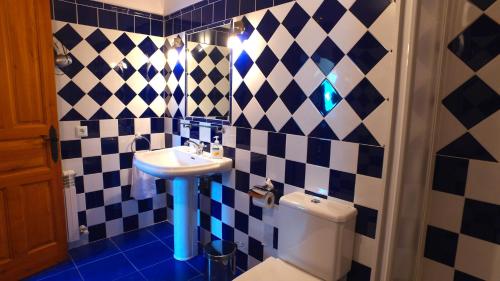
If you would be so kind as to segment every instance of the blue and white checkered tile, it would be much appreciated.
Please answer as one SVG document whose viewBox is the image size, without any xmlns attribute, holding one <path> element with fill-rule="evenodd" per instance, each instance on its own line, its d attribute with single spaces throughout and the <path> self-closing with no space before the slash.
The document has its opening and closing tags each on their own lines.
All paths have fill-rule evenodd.
<svg viewBox="0 0 500 281">
<path fill-rule="evenodd" d="M 164 118 L 142 118 L 138 119 L 119 119 L 80 121 L 60 121 L 62 166 L 64 170 L 73 170 L 77 173 L 76 182 L 78 207 L 80 224 L 87 225 L 90 231 L 89 241 L 91 242 L 155 223 L 166 220 L 166 184 L 164 180 L 157 180 L 157 191 L 159 195 L 151 199 L 137 201 L 130 197 L 130 175 L 132 164 L 131 144 L 135 134 L 142 134 L 151 141 L 152 149 L 164 148 L 168 144 Z M 80 125 L 88 127 L 89 136 L 81 139 L 75 135 L 75 127 Z M 149 148 L 146 141 L 137 141 L 137 150 L 144 150 Z"/>
<path fill-rule="evenodd" d="M 164 38 L 77 24 L 72 24 L 53 20 L 53 31 L 56 44 L 67 49 L 73 60 L 72 64 L 57 70 L 57 83 L 59 116 L 61 121 L 114 119 L 148 117 L 159 117 L 164 116 L 166 108 L 164 93 L 166 83 L 162 72 L 166 62 L 165 54 L 161 48 L 164 44 Z"/>
<path fill-rule="evenodd" d="M 369 5 L 363 1 L 304 1 L 299 0 L 242 16 L 246 29 L 241 38 L 244 42 L 239 50 L 233 50 L 233 106 L 232 119 L 235 126 L 278 132 L 381 146 L 387 144 L 390 121 L 389 115 L 394 82 L 387 73 L 393 71 L 395 58 L 392 51 L 395 47 L 396 30 L 395 3 L 384 0 Z"/>
<path fill-rule="evenodd" d="M 453 3 L 448 10 L 450 19 L 462 15 L 464 6 L 468 7 L 467 12 L 469 16 L 463 20 L 449 23 L 446 41 L 448 46 L 445 56 L 446 62 L 443 72 L 444 88 L 439 112 L 438 135 L 432 189 L 430 198 L 425 245 L 423 273 L 426 280 L 500 280 L 500 270 L 490 257 L 500 255 L 500 228 L 498 222 L 500 211 L 500 191 L 498 187 L 500 166 L 500 132 L 497 127 L 500 122 L 500 83 L 497 71 L 500 67 L 499 50 L 499 1 L 460 0 Z"/>
<path fill-rule="evenodd" d="M 222 46 L 204 44 L 188 41 L 187 46 L 188 50 L 187 80 L 189 92 L 188 93 L 188 100 L 187 104 L 188 116 L 199 117 L 224 117 L 229 115 L 229 95 L 230 83 L 229 78 L 230 60 L 229 62 L 230 49 L 226 47 Z"/>
<path fill-rule="evenodd" d="M 167 111 L 166 115 L 169 117 L 181 118 L 185 117 L 185 87 L 186 83 L 185 70 L 185 57 L 186 55 L 185 48 L 175 49 L 171 48 L 174 44 L 174 39 L 180 36 L 185 43 L 185 34 L 180 34 L 178 35 L 173 35 L 165 39 L 165 46 L 164 51 L 167 55 L 167 60 L 165 68 L 166 92 Z"/>
</svg>

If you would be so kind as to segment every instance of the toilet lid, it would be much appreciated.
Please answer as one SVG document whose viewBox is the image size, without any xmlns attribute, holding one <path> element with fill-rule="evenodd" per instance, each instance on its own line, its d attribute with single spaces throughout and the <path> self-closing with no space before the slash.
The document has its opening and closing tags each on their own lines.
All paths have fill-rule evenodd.
<svg viewBox="0 0 500 281">
<path fill-rule="evenodd" d="M 249 270 L 244 273 L 234 280 L 237 281 L 320 281 L 322 280 L 309 274 L 279 259 L 274 258 L 270 257 L 263 262 Z"/>
</svg>

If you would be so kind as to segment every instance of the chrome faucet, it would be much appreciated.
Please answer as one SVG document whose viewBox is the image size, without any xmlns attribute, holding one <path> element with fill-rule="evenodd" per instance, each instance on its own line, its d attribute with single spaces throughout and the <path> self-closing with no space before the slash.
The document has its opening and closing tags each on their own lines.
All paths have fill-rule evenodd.
<svg viewBox="0 0 500 281">
<path fill-rule="evenodd" d="M 194 145 L 196 152 L 194 152 L 198 155 L 202 155 L 205 147 L 205 144 L 202 142 L 199 143 L 199 144 L 191 140 L 186 140 L 184 144 L 186 146 L 190 146 L 190 144 Z"/>
</svg>

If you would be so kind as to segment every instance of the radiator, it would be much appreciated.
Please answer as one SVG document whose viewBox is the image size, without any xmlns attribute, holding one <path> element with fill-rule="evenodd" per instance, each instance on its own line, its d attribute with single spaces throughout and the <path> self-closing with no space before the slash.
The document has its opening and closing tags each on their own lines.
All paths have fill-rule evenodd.
<svg viewBox="0 0 500 281">
<path fill-rule="evenodd" d="M 76 193 L 75 181 L 75 177 L 76 173 L 72 170 L 67 170 L 63 172 L 64 193 L 65 197 L 65 204 L 66 214 L 68 242 L 72 242 L 80 240 L 80 229 L 78 219 L 78 213 Z"/>
</svg>

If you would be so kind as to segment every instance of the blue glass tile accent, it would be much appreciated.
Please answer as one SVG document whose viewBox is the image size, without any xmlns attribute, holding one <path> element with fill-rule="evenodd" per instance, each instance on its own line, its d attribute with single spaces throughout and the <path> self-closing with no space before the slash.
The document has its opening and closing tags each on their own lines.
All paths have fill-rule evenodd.
<svg viewBox="0 0 500 281">
<path fill-rule="evenodd" d="M 258 102 L 264 111 L 267 112 L 271 106 L 278 97 L 274 90 L 266 80 L 261 87 L 257 92 L 255 95 L 255 98 Z"/>
<path fill-rule="evenodd" d="M 124 253 L 129 260 L 134 264 L 137 269 L 141 270 L 149 266 L 171 258 L 173 253 L 172 250 L 167 247 L 159 241 L 157 241 L 152 243 L 144 245 L 134 249 L 129 250 Z"/>
<path fill-rule="evenodd" d="M 251 152 L 250 161 L 250 172 L 253 174 L 258 175 L 264 177 L 266 177 L 266 167 L 267 159 L 266 155 L 261 154 L 257 153 Z"/>
<path fill-rule="evenodd" d="M 98 26 L 97 14 L 97 10 L 96 8 L 79 5 L 77 5 L 78 21 L 79 24 L 94 26 Z"/>
<path fill-rule="evenodd" d="M 352 281 L 357 281 L 370 280 L 371 278 L 371 268 L 367 266 L 357 262 L 353 260 L 351 264 L 351 269 L 349 272 L 347 276 L 347 280 Z"/>
<path fill-rule="evenodd" d="M 255 239 L 250 236 L 249 235 L 248 244 L 248 251 L 249 255 L 260 261 L 263 261 L 263 247 L 262 243 Z"/>
<path fill-rule="evenodd" d="M 388 52 L 377 40 L 370 32 L 367 32 L 356 44 L 351 50 L 348 55 L 363 73 L 367 74 Z"/>
<path fill-rule="evenodd" d="M 201 18 L 203 27 L 204 26 L 210 24 L 213 22 L 213 5 L 207 5 L 202 8 L 202 18 Z"/>
<path fill-rule="evenodd" d="M 102 56 L 97 56 L 87 67 L 98 79 L 102 79 L 111 69 L 107 63 L 100 57 Z"/>
<path fill-rule="evenodd" d="M 360 145 L 359 147 L 358 158 L 357 173 L 362 174 L 368 176 L 380 178 L 382 177 L 382 173 L 384 154 L 384 148 L 382 147 L 369 146 L 365 145 Z"/>
<path fill-rule="evenodd" d="M 236 229 L 241 231 L 244 233 L 248 233 L 248 228 L 249 220 L 248 215 L 245 214 L 237 210 L 235 210 L 235 220 L 234 218 L 235 223 L 235 227 Z"/>
<path fill-rule="evenodd" d="M 483 10 L 485 10 L 491 6 L 496 0 L 470 0 L 468 1 L 474 4 L 478 7 Z"/>
<path fill-rule="evenodd" d="M 500 53 L 500 27 L 495 21 L 486 15 L 482 15 L 454 39 L 448 46 L 449 50 L 452 52 L 471 68 L 475 71 L 477 71 L 488 63 Z"/>
<path fill-rule="evenodd" d="M 126 251 L 133 248 L 147 244 L 152 242 L 157 241 L 157 238 L 145 229 L 140 229 L 142 230 L 125 233 L 111 238 L 111 239 L 122 251 Z"/>
<path fill-rule="evenodd" d="M 173 70 L 173 73 L 177 79 L 178 81 L 181 78 L 184 73 L 184 69 L 180 63 L 177 63 Z"/>
<path fill-rule="evenodd" d="M 298 36 L 308 21 L 309 21 L 310 17 L 307 13 L 299 4 L 295 3 L 285 18 L 282 23 L 284 27 L 288 30 L 291 35 L 295 38 Z"/>
<path fill-rule="evenodd" d="M 392 2 L 389 0 L 358 0 L 351 6 L 350 10 L 356 17 L 359 20 L 364 24 L 367 28 L 371 26 L 376 20 L 390 4 Z"/>
<path fill-rule="evenodd" d="M 325 79 L 319 87 L 313 92 L 309 98 L 319 112 L 324 116 L 325 116 L 335 108 L 339 104 L 342 99 L 340 95 L 333 86 L 328 79 Z"/>
<path fill-rule="evenodd" d="M 84 39 L 68 24 L 66 24 L 66 25 L 56 32 L 54 35 L 68 50 L 72 49 L 82 41 Z M 55 3 L 60 2 L 59 0 Z M 65 3 L 67 2 L 63 2 L 61 3 Z"/>
<path fill-rule="evenodd" d="M 231 18 L 237 16 L 239 16 L 240 5 L 240 1 L 238 0 L 226 0 L 226 18 Z"/>
<path fill-rule="evenodd" d="M 327 140 L 323 140 L 314 138 L 308 138 L 307 157 L 307 163 L 321 166 L 325 167 L 329 167 L 330 161 L 331 141 Z"/>
<path fill-rule="evenodd" d="M 302 67 L 307 61 L 309 58 L 308 56 L 298 44 L 299 43 L 293 42 L 289 49 L 287 51 L 284 55 L 281 60 L 282 62 L 290 73 L 294 76 L 295 76 Z"/>
<path fill-rule="evenodd" d="M 235 189 L 240 191 L 246 193 L 249 191 L 249 184 L 250 186 L 249 179 L 249 173 L 244 172 L 237 170 L 235 172 Z"/>
<path fill-rule="evenodd" d="M 254 62 L 245 50 L 243 50 L 235 62 L 234 65 L 236 69 L 240 74 L 243 79 L 249 71 L 252 66 Z"/>
<path fill-rule="evenodd" d="M 263 74 L 264 74 L 267 78 L 279 61 L 279 60 L 272 50 L 271 50 L 267 45 L 261 54 L 256 61 L 256 63 L 259 68 Z"/>
<path fill-rule="evenodd" d="M 491 242 L 500 245 L 500 205 L 493 204 L 469 199 L 465 199 L 465 203 L 464 208 L 461 229 L 461 233 L 483 240 Z"/>
<path fill-rule="evenodd" d="M 104 172 L 103 175 L 103 186 L 106 190 L 106 188 L 110 188 L 120 186 L 120 171 L 112 171 L 110 172 Z"/>
<path fill-rule="evenodd" d="M 326 33 L 329 33 L 338 22 L 344 14 L 345 14 L 346 10 L 343 5 L 336 0 L 324 0 L 320 6 L 313 16 L 317 23 L 323 28 Z"/>
<path fill-rule="evenodd" d="M 122 205 L 121 203 L 118 203 L 114 204 L 105 206 L 105 215 L 106 221 L 108 221 L 120 218 L 122 217 Z"/>
<path fill-rule="evenodd" d="M 287 122 L 279 131 L 280 133 L 291 134 L 300 135 L 304 135 L 304 134 L 296 122 L 293 118 L 290 118 Z"/>
<path fill-rule="evenodd" d="M 62 1 L 58 0 L 57 0 L 55 1 L 54 2 L 54 9 L 55 19 L 60 21 L 73 23 L 77 23 L 77 17 L 76 4 Z"/>
<path fill-rule="evenodd" d="M 103 191 L 101 190 L 99 190 L 97 191 L 85 193 L 85 195 L 86 209 L 90 209 L 99 207 L 103 207 L 104 205 Z"/>
<path fill-rule="evenodd" d="M 126 33 L 121 34 L 113 43 L 122 54 L 126 56 L 135 46 L 134 42 L 132 41 Z"/>
<path fill-rule="evenodd" d="M 125 83 L 115 94 L 115 95 L 120 101 L 126 105 L 128 105 L 132 99 L 136 96 L 135 92 Z"/>
<path fill-rule="evenodd" d="M 377 146 L 380 146 L 380 144 L 366 127 L 363 123 L 360 123 L 356 128 L 343 139 L 343 141 L 365 144 Z"/>
<path fill-rule="evenodd" d="M 234 99 L 242 110 L 244 110 L 252 98 L 252 94 L 246 85 L 244 81 L 241 84 L 233 95 Z"/>
<path fill-rule="evenodd" d="M 297 187 L 304 188 L 305 182 L 305 169 L 306 167 L 305 163 L 302 163 L 289 160 L 286 160 L 285 171 L 285 183 L 292 185 Z"/>
<path fill-rule="evenodd" d="M 122 31 L 130 32 L 134 32 L 134 16 L 128 15 L 129 14 L 118 13 L 118 29 Z"/>
<path fill-rule="evenodd" d="M 268 145 L 267 154 L 273 156 L 283 158 L 285 158 L 286 144 L 286 135 L 284 134 L 269 132 L 268 134 L 267 143 Z"/>
<path fill-rule="evenodd" d="M 139 48 L 146 56 L 151 57 L 158 49 L 158 48 L 154 43 L 150 37 L 146 37 L 138 46 Z"/>
<path fill-rule="evenodd" d="M 58 95 L 63 98 L 66 102 L 73 106 L 82 98 L 85 94 L 74 82 L 70 81 L 58 92 Z"/>
<path fill-rule="evenodd" d="M 357 210 L 358 214 L 357 215 L 355 230 L 357 234 L 358 233 L 369 237 L 375 239 L 377 222 L 378 211 L 373 209 L 355 204 L 354 206 Z"/>
<path fill-rule="evenodd" d="M 103 84 L 99 82 L 92 90 L 88 93 L 90 97 L 100 105 L 102 106 L 112 95 L 112 94 Z"/>
<path fill-rule="evenodd" d="M 496 112 L 500 109 L 500 95 L 491 88 L 478 77 L 474 76 L 455 90 L 442 101 L 443 105 L 467 128 L 469 129 L 476 125 Z"/>
<path fill-rule="evenodd" d="M 61 156 L 63 160 L 66 159 L 79 158 L 82 156 L 81 141 L 79 140 L 74 140 L 72 141 L 61 141 Z"/>
<path fill-rule="evenodd" d="M 151 21 L 150 19 L 136 16 L 134 17 L 135 27 L 135 32 L 138 33 L 149 35 L 150 34 L 151 26 Z"/>
<path fill-rule="evenodd" d="M 220 0 L 222 1 L 215 2 L 214 5 L 214 10 L 213 21 L 216 22 L 224 20 L 226 17 L 225 18 L 226 5 L 225 0 Z"/>
<path fill-rule="evenodd" d="M 458 234 L 442 229 L 429 225 L 428 225 L 427 229 L 425 246 L 424 255 L 425 257 L 438 262 L 444 264 L 454 267 L 458 241 Z"/>
<path fill-rule="evenodd" d="M 292 81 L 280 96 L 280 98 L 289 111 L 293 114 L 303 103 L 307 98 L 307 97 L 300 87 L 295 81 L 296 80 L 292 80 Z"/>
<path fill-rule="evenodd" d="M 190 280 L 200 274 L 197 271 L 185 262 L 178 261 L 174 259 L 170 259 L 159 263 L 156 265 L 143 270 L 140 272 L 149 280 L 170 280 L 175 281 Z"/>
<path fill-rule="evenodd" d="M 98 11 L 99 19 L 99 27 L 103 28 L 116 29 L 117 29 L 117 16 L 116 12 L 99 9 Z"/>
<path fill-rule="evenodd" d="M 468 132 L 463 135 L 452 142 L 437 152 L 437 154 L 463 158 L 481 160 L 493 162 L 497 162 L 498 161 Z"/>
<path fill-rule="evenodd" d="M 334 170 L 330 170 L 329 189 L 328 195 L 334 197 L 344 200 L 352 202 L 354 201 L 355 187 L 355 183 L 356 175 L 349 173 Z"/>
<path fill-rule="evenodd" d="M 333 140 L 337 140 L 339 139 L 333 131 L 326 121 L 323 120 L 318 124 L 314 130 L 309 133 L 309 137 L 320 138 Z"/>
<path fill-rule="evenodd" d="M 436 190 L 449 193 L 463 196 L 465 192 L 468 170 L 469 160 L 465 159 L 448 157 L 442 156 L 437 155 L 435 161 L 434 175 L 433 182 L 433 189 Z"/>
<path fill-rule="evenodd" d="M 332 70 L 339 62 L 344 56 L 344 54 L 336 44 L 328 37 L 327 37 L 315 52 L 311 58 L 325 75 L 329 75 Z"/>
<path fill-rule="evenodd" d="M 97 156 L 93 157 L 84 157 L 83 160 L 83 166 L 84 174 L 87 175 L 87 174 L 100 173 L 102 170 L 101 162 L 101 158 L 100 156 Z"/>
<path fill-rule="evenodd" d="M 364 119 L 372 113 L 379 105 L 383 103 L 385 99 L 371 83 L 368 79 L 364 78 L 349 94 L 346 99 L 349 104 L 358 115 L 362 119 Z"/>
<path fill-rule="evenodd" d="M 131 215 L 133 216 L 125 217 L 123 219 L 123 228 L 125 232 L 134 230 L 138 229 L 139 225 L 138 215 Z"/>
<path fill-rule="evenodd" d="M 97 262 L 85 265 L 79 268 L 79 271 L 85 280 L 112 280 L 124 277 L 136 271 L 133 266 L 125 257 L 123 254 L 119 254 L 102 259 Z"/>
</svg>

